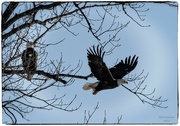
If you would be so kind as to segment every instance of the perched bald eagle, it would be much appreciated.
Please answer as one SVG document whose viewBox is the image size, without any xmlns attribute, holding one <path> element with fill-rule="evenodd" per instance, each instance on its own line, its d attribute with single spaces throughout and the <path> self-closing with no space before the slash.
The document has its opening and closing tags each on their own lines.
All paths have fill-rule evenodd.
<svg viewBox="0 0 180 126">
<path fill-rule="evenodd" d="M 37 66 L 37 56 L 38 56 L 36 51 L 34 49 L 34 43 L 30 42 L 28 44 L 27 42 L 26 49 L 27 50 L 24 50 L 21 57 L 22 61 L 23 67 L 27 74 L 27 79 L 30 80 L 31 80 L 35 70 L 36 70 Z"/>
<path fill-rule="evenodd" d="M 109 69 L 108 68 L 104 62 L 103 59 L 105 52 L 103 51 L 103 47 L 99 47 L 99 45 L 98 44 L 97 49 L 94 45 L 93 48 L 89 48 L 89 50 L 87 50 L 88 63 L 90 67 L 92 74 L 100 81 L 93 83 L 88 83 L 83 86 L 83 89 L 86 90 L 92 89 L 94 95 L 98 93 L 99 91 L 107 89 L 112 89 L 117 87 L 128 82 L 123 79 L 122 78 L 127 74 L 133 70 L 136 66 L 138 62 L 138 56 L 137 58 L 135 54 L 131 60 L 131 56 L 125 59 L 125 63 L 123 60 L 113 67 Z"/>
</svg>

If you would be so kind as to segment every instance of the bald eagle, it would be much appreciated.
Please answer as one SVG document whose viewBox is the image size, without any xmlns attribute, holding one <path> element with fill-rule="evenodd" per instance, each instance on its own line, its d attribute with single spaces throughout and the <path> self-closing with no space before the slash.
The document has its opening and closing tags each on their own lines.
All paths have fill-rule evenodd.
<svg viewBox="0 0 180 126">
<path fill-rule="evenodd" d="M 125 59 L 125 63 L 122 59 L 117 65 L 109 69 L 108 68 L 104 62 L 103 59 L 105 52 L 104 50 L 103 52 L 103 47 L 99 47 L 99 45 L 98 44 L 97 49 L 94 45 L 93 48 L 89 48 L 89 50 L 87 50 L 88 54 L 87 52 L 88 63 L 90 67 L 92 74 L 100 81 L 93 83 L 86 83 L 83 87 L 84 90 L 87 90 L 92 89 L 94 95 L 98 93 L 99 91 L 107 89 L 112 89 L 117 87 L 123 84 L 127 84 L 128 82 L 123 79 L 122 78 L 127 74 L 133 70 L 136 66 L 138 62 L 138 56 L 137 58 L 135 54 L 131 60 L 131 56 L 130 56 Z"/>
<path fill-rule="evenodd" d="M 36 51 L 34 49 L 34 43 L 30 42 L 28 44 L 27 42 L 26 49 L 27 50 L 24 50 L 21 57 L 22 61 L 23 67 L 27 74 L 27 79 L 30 80 L 31 80 L 35 70 L 36 70 L 37 66 L 37 56 L 38 56 Z"/>
</svg>

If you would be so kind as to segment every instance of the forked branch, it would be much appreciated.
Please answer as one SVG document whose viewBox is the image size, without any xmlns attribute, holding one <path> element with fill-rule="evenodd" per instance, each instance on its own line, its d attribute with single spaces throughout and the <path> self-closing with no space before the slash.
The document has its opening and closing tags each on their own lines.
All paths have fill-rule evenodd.
<svg viewBox="0 0 180 126">
<path fill-rule="evenodd" d="M 166 108 L 169 106 L 162 106 L 162 102 L 163 103 L 167 101 L 167 98 L 166 100 L 162 100 L 162 96 L 161 96 L 157 98 L 156 99 L 154 95 L 153 95 L 155 92 L 155 87 L 154 90 L 150 93 L 145 93 L 145 91 L 147 87 L 147 85 L 143 86 L 143 83 L 145 83 L 145 81 L 149 74 L 145 75 L 147 76 L 141 77 L 138 75 L 133 77 L 136 79 L 132 79 L 131 77 L 131 80 L 133 80 L 135 84 L 135 88 L 131 89 L 124 85 L 122 85 L 123 87 L 132 93 L 139 98 L 142 103 L 146 103 L 152 106 L 153 107 Z M 139 82 L 137 85 L 135 81 L 138 81 Z M 141 72 L 140 76 L 142 74 Z"/>
</svg>

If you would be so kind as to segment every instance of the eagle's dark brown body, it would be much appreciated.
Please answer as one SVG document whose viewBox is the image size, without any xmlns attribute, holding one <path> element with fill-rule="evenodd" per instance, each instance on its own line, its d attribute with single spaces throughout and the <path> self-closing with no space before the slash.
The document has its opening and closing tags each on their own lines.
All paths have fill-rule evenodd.
<svg viewBox="0 0 180 126">
<path fill-rule="evenodd" d="M 36 70 L 37 66 L 37 52 L 34 50 L 35 49 L 30 47 L 25 50 L 23 52 L 21 57 L 22 61 L 23 67 L 27 74 L 27 79 L 30 80 L 31 80 L 32 76 L 33 76 L 33 72 Z"/>
</svg>

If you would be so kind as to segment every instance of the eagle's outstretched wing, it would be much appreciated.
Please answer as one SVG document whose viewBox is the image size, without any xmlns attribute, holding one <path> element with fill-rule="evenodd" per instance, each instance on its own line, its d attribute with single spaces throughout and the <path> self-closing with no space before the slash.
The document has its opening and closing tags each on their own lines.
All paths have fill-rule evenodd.
<svg viewBox="0 0 180 126">
<path fill-rule="evenodd" d="M 103 60 L 103 59 L 105 52 L 103 52 L 103 47 L 99 47 L 99 44 L 96 48 L 94 45 L 91 49 L 90 47 L 89 50 L 87 50 L 88 63 L 90 67 L 91 71 L 96 78 L 101 81 L 106 81 L 110 82 L 114 80 L 114 79 L 106 65 Z"/>
<path fill-rule="evenodd" d="M 135 54 L 131 60 L 131 56 L 129 56 L 129 57 L 125 59 L 125 63 L 122 59 L 118 64 L 111 68 L 110 69 L 111 75 L 112 73 L 113 78 L 117 79 L 121 79 L 122 78 L 127 74 L 133 70 L 136 66 L 138 62 L 138 56 L 137 58 Z"/>
</svg>

